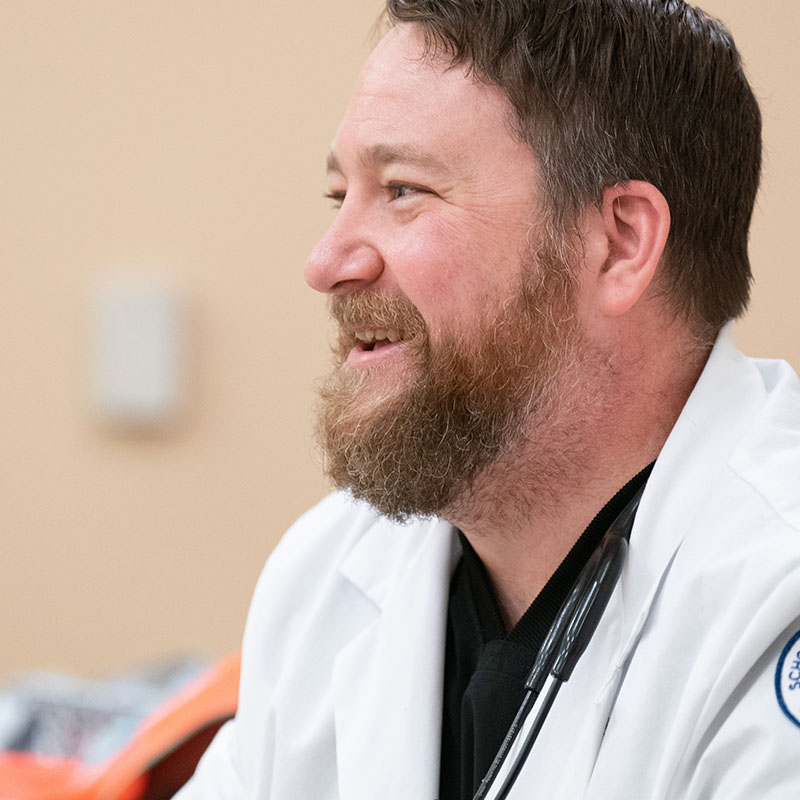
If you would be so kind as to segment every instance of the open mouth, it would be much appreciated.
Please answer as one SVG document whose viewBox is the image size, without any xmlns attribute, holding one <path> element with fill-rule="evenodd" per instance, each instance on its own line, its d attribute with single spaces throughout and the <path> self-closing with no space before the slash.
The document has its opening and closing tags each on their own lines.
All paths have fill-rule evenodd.
<svg viewBox="0 0 800 800">
<path fill-rule="evenodd" d="M 371 352 L 387 345 L 397 343 L 403 339 L 401 332 L 395 329 L 378 329 L 376 330 L 363 330 L 355 331 L 354 335 L 359 349 L 366 352 Z"/>
</svg>

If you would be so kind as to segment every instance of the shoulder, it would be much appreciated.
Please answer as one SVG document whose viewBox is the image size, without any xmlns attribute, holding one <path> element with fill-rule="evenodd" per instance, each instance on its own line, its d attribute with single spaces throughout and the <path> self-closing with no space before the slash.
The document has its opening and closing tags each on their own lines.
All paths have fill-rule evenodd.
<svg viewBox="0 0 800 800">
<path fill-rule="evenodd" d="M 760 502 L 779 518 L 789 528 L 800 533 L 800 381 L 786 362 L 752 360 L 763 383 L 764 400 L 727 462 L 740 481 L 752 490 Z"/>
<path fill-rule="evenodd" d="M 800 545 L 800 381 L 786 362 L 748 359 L 733 346 L 729 328 L 723 331 L 695 388 L 656 462 L 639 513 L 649 547 L 662 562 L 653 572 L 660 573 L 673 552 L 678 552 L 676 561 L 707 575 L 723 565 L 731 567 L 738 562 L 775 562 L 777 571 L 788 572 Z"/>
<path fill-rule="evenodd" d="M 753 400 L 739 427 L 731 430 L 730 449 L 704 478 L 705 501 L 699 505 L 685 548 L 698 559 L 696 565 L 707 576 L 728 566 L 748 577 L 747 585 L 760 592 L 768 592 L 800 572 L 800 381 L 786 362 L 742 358 L 744 365 L 753 375 Z M 735 395 L 719 394 L 719 405 L 736 406 L 741 400 Z"/>
</svg>

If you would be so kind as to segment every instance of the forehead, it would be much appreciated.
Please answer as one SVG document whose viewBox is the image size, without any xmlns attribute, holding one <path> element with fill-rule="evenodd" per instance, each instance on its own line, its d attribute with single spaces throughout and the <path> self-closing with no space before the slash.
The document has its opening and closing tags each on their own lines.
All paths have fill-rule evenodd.
<svg viewBox="0 0 800 800">
<path fill-rule="evenodd" d="M 400 24 L 389 31 L 371 54 L 360 74 L 355 90 L 333 144 L 336 159 L 352 147 L 394 148 L 423 157 L 434 153 L 443 159 L 479 155 L 483 160 L 532 158 L 530 150 L 512 135 L 513 110 L 501 90 L 478 80 L 462 65 L 451 66 L 442 59 L 426 56 L 421 36 L 414 25 Z"/>
</svg>

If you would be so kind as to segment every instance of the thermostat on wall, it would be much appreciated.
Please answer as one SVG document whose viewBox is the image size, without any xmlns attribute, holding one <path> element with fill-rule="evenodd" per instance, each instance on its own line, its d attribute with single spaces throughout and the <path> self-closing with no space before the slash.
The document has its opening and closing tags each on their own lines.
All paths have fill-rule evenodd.
<svg viewBox="0 0 800 800">
<path fill-rule="evenodd" d="M 135 273 L 108 277 L 99 282 L 93 295 L 92 326 L 91 392 L 95 411 L 106 422 L 127 427 L 144 428 L 167 426 L 176 421 L 184 404 L 185 348 L 185 316 L 182 299 L 176 286 L 164 279 Z"/>
</svg>

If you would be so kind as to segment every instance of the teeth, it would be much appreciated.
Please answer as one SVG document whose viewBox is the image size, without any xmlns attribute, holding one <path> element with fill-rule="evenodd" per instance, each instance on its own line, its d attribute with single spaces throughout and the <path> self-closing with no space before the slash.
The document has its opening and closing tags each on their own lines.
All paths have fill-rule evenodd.
<svg viewBox="0 0 800 800">
<path fill-rule="evenodd" d="M 359 341 L 368 344 L 387 340 L 393 344 L 401 340 L 400 332 L 394 329 L 378 329 L 376 330 L 361 330 L 354 333 L 355 338 Z"/>
</svg>

